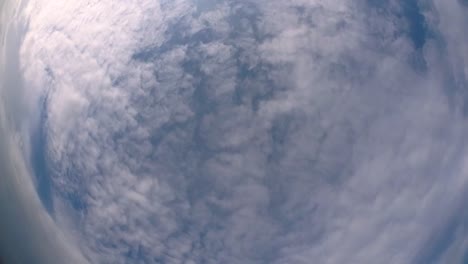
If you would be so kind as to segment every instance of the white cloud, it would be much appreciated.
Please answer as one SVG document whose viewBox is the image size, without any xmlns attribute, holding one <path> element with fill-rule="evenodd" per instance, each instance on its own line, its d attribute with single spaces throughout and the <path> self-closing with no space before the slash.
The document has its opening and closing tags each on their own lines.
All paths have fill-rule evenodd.
<svg viewBox="0 0 468 264">
<path fill-rule="evenodd" d="M 54 1 L 30 0 L 26 10 L 30 24 L 21 47 L 21 68 L 28 88 L 48 95 L 48 119 L 49 153 L 56 195 L 59 226 L 73 229 L 85 254 L 98 263 L 124 263 L 123 258 L 150 263 L 310 263 L 311 259 L 319 263 L 416 263 L 425 261 L 430 240 L 442 236 L 431 231 L 442 230 L 462 204 L 466 182 L 463 100 L 454 100 L 466 84 L 466 49 L 457 29 L 462 30 L 466 12 L 457 1 L 422 2 L 429 29 L 436 37 L 427 38 L 422 51 L 416 50 L 405 31 L 408 25 L 401 16 L 401 2 L 391 1 L 388 6 L 371 7 L 363 2 L 349 3 L 342 1 L 86 1 Z M 448 251 L 462 257 L 461 248 L 466 242 L 459 235 Z M 419 55 L 426 65 L 426 70 L 416 69 L 408 59 Z"/>
<path fill-rule="evenodd" d="M 18 70 L 18 47 L 21 39 L 24 22 L 20 12 L 22 8 L 21 1 L 6 1 L 1 3 L 0 26 L 1 45 L 0 68 L 0 151 L 0 216 L 0 261 L 7 263 L 88 263 L 81 255 L 67 239 L 61 231 L 56 227 L 51 218 L 44 210 L 34 189 L 34 183 L 30 175 L 30 170 L 24 156 L 28 150 L 29 141 L 25 137 L 24 126 L 28 128 L 34 126 L 24 122 L 34 120 L 34 116 L 29 116 L 33 101 L 29 101 L 30 97 L 26 98 L 22 97 L 21 77 Z"/>
</svg>

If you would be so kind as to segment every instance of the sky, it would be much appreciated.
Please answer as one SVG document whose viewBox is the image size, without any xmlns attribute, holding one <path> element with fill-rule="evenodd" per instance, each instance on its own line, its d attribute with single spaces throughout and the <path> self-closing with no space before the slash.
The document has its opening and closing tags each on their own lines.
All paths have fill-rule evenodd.
<svg viewBox="0 0 468 264">
<path fill-rule="evenodd" d="M 218 0 L 96 0 L 80 1 L 10 0 L 2 3 L 1 30 L 0 187 L 0 219 L 0 254 L 9 263 L 105 263 L 325 263 L 415 263 L 468 263 L 466 198 L 468 178 L 467 158 L 468 72 L 468 3 L 463 0 L 289 0 L 250 0 L 240 1 Z"/>
</svg>

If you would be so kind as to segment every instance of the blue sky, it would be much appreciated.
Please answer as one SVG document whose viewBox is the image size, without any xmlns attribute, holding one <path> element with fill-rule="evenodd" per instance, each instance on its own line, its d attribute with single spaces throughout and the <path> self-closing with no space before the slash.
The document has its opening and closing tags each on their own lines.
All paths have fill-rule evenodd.
<svg viewBox="0 0 468 264">
<path fill-rule="evenodd" d="M 40 109 L 40 117 L 38 123 L 38 127 L 36 131 L 32 133 L 32 137 L 31 142 L 32 142 L 31 161 L 34 173 L 37 180 L 37 191 L 42 203 L 49 213 L 53 215 L 52 185 L 50 180 L 47 160 L 47 137 L 46 133 L 47 115 L 47 109 Z M 44 100 L 44 108 L 46 105 L 48 101 Z"/>
</svg>

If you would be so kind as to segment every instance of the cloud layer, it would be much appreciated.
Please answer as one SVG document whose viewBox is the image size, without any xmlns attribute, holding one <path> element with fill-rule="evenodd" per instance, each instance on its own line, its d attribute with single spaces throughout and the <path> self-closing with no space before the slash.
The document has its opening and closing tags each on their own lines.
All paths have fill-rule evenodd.
<svg viewBox="0 0 468 264">
<path fill-rule="evenodd" d="M 19 44 L 21 39 L 23 20 L 21 13 L 23 1 L 5 1 L 0 3 L 1 12 L 0 19 L 1 52 L 0 59 L 0 194 L 0 263 L 10 264 L 35 263 L 86 263 L 80 252 L 75 250 L 71 243 L 69 244 L 63 233 L 58 229 L 48 214 L 44 211 L 36 194 L 27 161 L 28 143 L 23 130 L 29 126 L 23 123 L 30 119 L 26 117 L 29 109 L 27 102 L 30 98 L 23 100 L 21 76 L 19 69 Z"/>
<path fill-rule="evenodd" d="M 466 239 L 464 205 L 467 183 L 466 114 L 467 36 L 465 28 L 468 10 L 462 1 L 305 1 L 229 1 L 199 0 L 155 1 L 144 0 L 58 1 L 29 0 L 24 12 L 27 22 L 19 53 L 19 74 L 24 83 L 25 105 L 40 105 L 40 127 L 24 125 L 31 134 L 43 131 L 45 161 L 50 179 L 55 223 L 92 263 L 322 263 L 462 263 L 465 257 Z"/>
</svg>

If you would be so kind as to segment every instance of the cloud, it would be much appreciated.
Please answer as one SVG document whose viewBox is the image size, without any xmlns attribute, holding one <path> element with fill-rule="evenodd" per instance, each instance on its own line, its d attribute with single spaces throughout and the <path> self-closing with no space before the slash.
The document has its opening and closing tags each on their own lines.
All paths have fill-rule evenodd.
<svg viewBox="0 0 468 264">
<path fill-rule="evenodd" d="M 44 210 L 35 191 L 33 181 L 25 154 L 28 150 L 28 142 L 24 132 L 24 127 L 30 127 L 22 123 L 32 119 L 26 118 L 29 108 L 30 98 L 22 98 L 22 91 L 21 78 L 18 67 L 18 49 L 21 38 L 24 20 L 21 16 L 22 4 L 18 1 L 4 1 L 2 5 L 0 20 L 2 45 L 1 44 L 0 92 L 1 96 L 0 119 L 0 210 L 1 217 L 0 222 L 0 263 L 86 263 L 80 253 L 73 248 L 72 244 L 66 243 L 67 239 L 55 225 L 50 217 Z"/>
<path fill-rule="evenodd" d="M 56 224 L 78 241 L 84 254 L 97 263 L 307 263 L 312 259 L 318 263 L 426 263 L 439 260 L 462 260 L 465 230 L 456 213 L 462 206 L 466 191 L 465 101 L 466 51 L 462 35 L 466 9 L 460 9 L 458 1 L 420 1 L 409 7 L 400 1 L 370 4 L 366 1 L 347 3 L 340 1 L 86 1 L 54 1 L 30 0 L 26 8 L 28 27 L 20 52 L 20 69 L 27 88 L 34 92 L 32 97 L 46 96 L 47 156 L 53 184 Z M 450 242 L 444 242 L 447 232 L 453 234 Z"/>
</svg>

